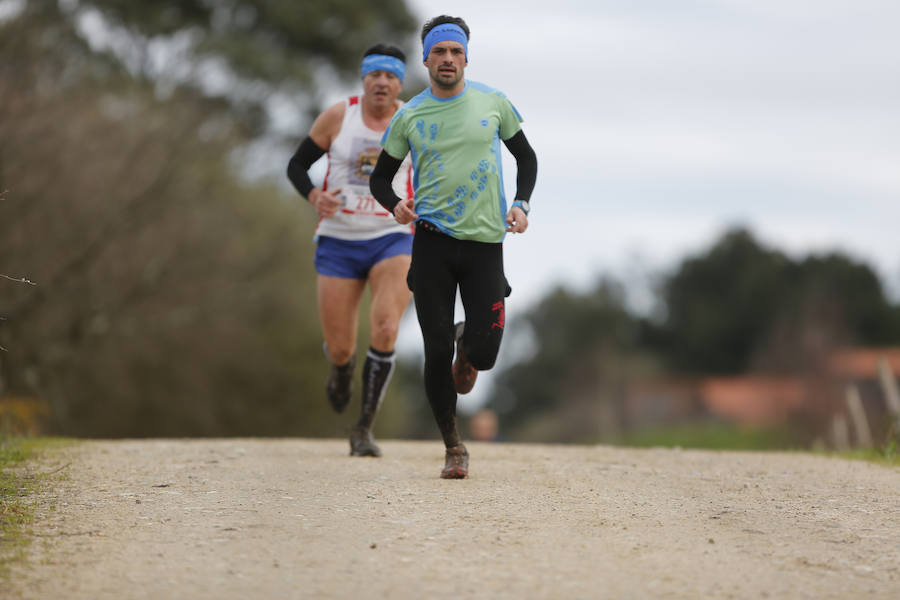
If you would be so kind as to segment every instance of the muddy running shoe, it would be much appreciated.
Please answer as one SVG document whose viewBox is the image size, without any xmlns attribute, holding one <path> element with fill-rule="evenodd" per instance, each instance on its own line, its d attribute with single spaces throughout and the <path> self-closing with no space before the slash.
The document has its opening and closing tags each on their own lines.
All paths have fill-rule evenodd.
<svg viewBox="0 0 900 600">
<path fill-rule="evenodd" d="M 346 365 L 340 366 L 332 364 L 331 371 L 326 386 L 326 393 L 329 403 L 336 412 L 342 413 L 350 401 L 352 392 L 352 382 L 356 359 L 354 354 Z"/>
<path fill-rule="evenodd" d="M 454 327 L 454 334 L 456 346 L 456 358 L 452 366 L 452 375 L 456 392 L 460 394 L 467 394 L 473 389 L 478 373 L 478 372 L 469 362 L 462 348 L 462 337 L 464 329 L 464 322 L 459 322 Z"/>
<path fill-rule="evenodd" d="M 446 449 L 445 466 L 441 473 L 440 477 L 444 479 L 462 479 L 467 477 L 468 473 L 468 454 L 466 448 L 462 443 Z"/>
<path fill-rule="evenodd" d="M 355 426 L 350 435 L 351 456 L 363 456 L 380 457 L 382 454 L 379 447 L 375 444 L 371 431 L 367 429 Z"/>
</svg>

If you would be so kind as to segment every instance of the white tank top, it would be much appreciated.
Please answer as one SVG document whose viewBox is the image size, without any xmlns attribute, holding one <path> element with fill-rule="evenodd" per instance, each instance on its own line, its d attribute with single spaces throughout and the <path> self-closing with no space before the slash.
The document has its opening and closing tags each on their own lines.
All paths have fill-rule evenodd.
<svg viewBox="0 0 900 600">
<path fill-rule="evenodd" d="M 323 235 L 348 240 L 360 240 L 371 239 L 392 233 L 413 233 L 412 225 L 399 225 L 391 213 L 376 201 L 369 190 L 369 178 L 381 151 L 380 141 L 383 134 L 367 127 L 363 122 L 360 98 L 356 96 L 347 99 L 342 125 L 328 152 L 328 169 L 322 189 L 341 189 L 342 206 L 333 217 L 321 219 L 316 230 L 316 236 Z M 409 155 L 404 160 L 393 181 L 394 192 L 401 198 L 413 198 L 413 191 L 411 177 L 412 170 Z"/>
</svg>

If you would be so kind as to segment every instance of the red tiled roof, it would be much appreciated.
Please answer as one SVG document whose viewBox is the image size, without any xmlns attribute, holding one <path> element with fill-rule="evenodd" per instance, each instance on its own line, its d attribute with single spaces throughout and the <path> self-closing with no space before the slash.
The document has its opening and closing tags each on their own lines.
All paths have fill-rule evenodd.
<svg viewBox="0 0 900 600">
<path fill-rule="evenodd" d="M 900 372 L 900 348 L 847 348 L 833 353 L 830 358 L 829 365 L 833 374 L 844 377 L 859 379 L 875 379 L 878 374 L 878 364 L 881 359 L 885 359 L 896 377 Z"/>
<path fill-rule="evenodd" d="M 700 383 L 700 394 L 703 403 L 712 414 L 748 425 L 770 425 L 783 422 L 792 411 L 802 406 L 808 396 L 806 387 L 800 380 L 793 378 L 747 376 L 745 377 L 711 378 Z"/>
</svg>

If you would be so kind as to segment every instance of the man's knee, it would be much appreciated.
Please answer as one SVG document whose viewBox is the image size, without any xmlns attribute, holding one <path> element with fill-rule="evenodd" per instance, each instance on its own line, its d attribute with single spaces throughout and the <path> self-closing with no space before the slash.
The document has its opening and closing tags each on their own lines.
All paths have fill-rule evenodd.
<svg viewBox="0 0 900 600">
<path fill-rule="evenodd" d="M 397 338 L 399 330 L 399 322 L 394 319 L 378 319 L 372 325 L 372 331 L 371 333 L 373 344 L 378 350 L 384 350 L 388 348 L 392 348 Z"/>
<path fill-rule="evenodd" d="M 471 352 L 467 352 L 466 357 L 471 365 L 478 371 L 483 371 L 490 370 L 494 366 L 497 356 L 497 349 L 490 347 L 480 347 L 474 348 Z"/>
<path fill-rule="evenodd" d="M 335 346 L 337 345 L 326 345 L 327 353 L 329 360 L 336 365 L 345 365 L 351 358 L 354 352 L 354 348 Z"/>
</svg>

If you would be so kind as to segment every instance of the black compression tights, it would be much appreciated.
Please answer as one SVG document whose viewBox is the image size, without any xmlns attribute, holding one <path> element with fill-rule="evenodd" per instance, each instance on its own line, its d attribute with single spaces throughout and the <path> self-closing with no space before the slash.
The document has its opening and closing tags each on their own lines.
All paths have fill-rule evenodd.
<svg viewBox="0 0 900 600">
<path fill-rule="evenodd" d="M 463 337 L 463 350 L 471 363 L 478 371 L 492 368 L 499 350 L 505 323 L 505 298 L 509 292 L 503 269 L 502 245 L 460 240 L 418 227 L 415 235 L 408 284 L 413 292 L 418 320 L 423 334 L 425 355 L 424 376 L 426 394 L 446 446 L 454 446 L 460 442 L 456 421 L 456 393 L 451 372 L 454 349 L 453 327 L 456 292 L 458 287 L 465 314 L 465 329 Z"/>
</svg>

